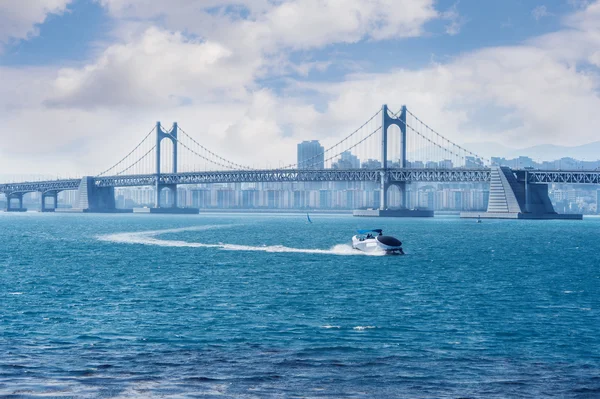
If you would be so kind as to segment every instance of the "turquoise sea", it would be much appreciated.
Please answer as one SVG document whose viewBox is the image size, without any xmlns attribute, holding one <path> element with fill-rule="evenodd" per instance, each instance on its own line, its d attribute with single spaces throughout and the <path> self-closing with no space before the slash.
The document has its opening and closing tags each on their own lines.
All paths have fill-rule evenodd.
<svg viewBox="0 0 600 399">
<path fill-rule="evenodd" d="M 451 217 L 428 219 L 360 219 L 349 216 L 312 215 L 313 224 L 307 223 L 305 215 L 210 214 L 189 216 L 147 215 L 0 214 L 0 398 L 540 398 L 600 398 L 600 217 L 579 221 L 472 221 Z M 368 256 L 353 251 L 348 243 L 357 228 L 379 228 L 403 240 L 406 256 Z"/>
</svg>

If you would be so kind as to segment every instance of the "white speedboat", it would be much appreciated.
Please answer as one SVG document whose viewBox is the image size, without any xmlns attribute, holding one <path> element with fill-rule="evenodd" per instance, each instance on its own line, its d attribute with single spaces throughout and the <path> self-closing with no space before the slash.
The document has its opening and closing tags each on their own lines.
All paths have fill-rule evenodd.
<svg viewBox="0 0 600 399">
<path fill-rule="evenodd" d="M 352 237 L 352 248 L 368 253 L 375 252 L 382 252 L 388 254 L 404 254 L 402 247 L 402 243 L 394 237 L 390 236 L 384 236 L 381 229 L 375 229 L 371 230 L 359 230 L 357 235 Z"/>
</svg>

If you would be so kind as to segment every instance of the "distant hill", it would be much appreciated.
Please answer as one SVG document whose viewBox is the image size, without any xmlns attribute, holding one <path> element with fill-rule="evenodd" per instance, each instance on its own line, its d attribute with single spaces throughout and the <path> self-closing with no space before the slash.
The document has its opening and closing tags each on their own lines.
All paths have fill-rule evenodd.
<svg viewBox="0 0 600 399">
<path fill-rule="evenodd" d="M 536 161 L 552 161 L 564 158 L 573 158 L 578 160 L 593 161 L 600 160 L 600 141 L 574 147 L 545 144 L 519 149 L 507 147 L 497 143 L 487 142 L 471 143 L 463 145 L 464 147 L 478 154 L 489 158 L 493 156 L 498 157 L 503 157 L 509 159 L 525 156 L 529 157 Z"/>
</svg>

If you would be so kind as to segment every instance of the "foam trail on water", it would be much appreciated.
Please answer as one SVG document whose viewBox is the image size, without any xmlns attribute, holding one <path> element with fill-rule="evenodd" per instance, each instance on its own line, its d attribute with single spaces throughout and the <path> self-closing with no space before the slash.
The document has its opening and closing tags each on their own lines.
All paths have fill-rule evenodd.
<svg viewBox="0 0 600 399">
<path fill-rule="evenodd" d="M 232 225 L 208 225 L 206 226 L 201 226 L 173 229 L 156 230 L 139 232 L 127 232 L 104 235 L 97 237 L 101 241 L 129 244 L 133 244 L 152 245 L 166 247 L 214 248 L 229 251 L 248 251 L 278 253 L 295 253 L 318 254 L 347 256 L 352 255 L 362 255 L 377 256 L 384 255 L 384 253 L 366 253 L 355 250 L 349 245 L 341 244 L 336 245 L 329 249 L 307 249 L 287 247 L 282 245 L 260 246 L 254 246 L 222 243 L 216 244 L 209 244 L 197 242 L 190 242 L 178 240 L 169 240 L 158 238 L 159 235 L 170 233 L 174 233 L 188 231 L 200 231 L 228 227 Z"/>
<path fill-rule="evenodd" d="M 220 247 L 221 245 L 212 244 L 194 243 L 184 241 L 172 240 L 167 240 L 156 238 L 156 236 L 169 233 L 175 233 L 187 231 L 202 231 L 227 227 L 231 227 L 231 225 L 205 225 L 203 226 L 198 226 L 182 228 L 145 231 L 139 232 L 129 232 L 109 234 L 100 236 L 97 238 L 101 241 L 130 244 L 154 245 L 168 247 Z"/>
</svg>

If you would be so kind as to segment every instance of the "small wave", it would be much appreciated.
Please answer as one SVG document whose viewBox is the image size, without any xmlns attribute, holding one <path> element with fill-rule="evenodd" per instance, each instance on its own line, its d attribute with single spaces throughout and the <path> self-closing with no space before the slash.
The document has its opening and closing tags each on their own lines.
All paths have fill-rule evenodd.
<svg viewBox="0 0 600 399">
<path fill-rule="evenodd" d="M 342 328 L 340 326 L 328 325 L 323 325 L 325 326 L 321 326 L 321 328 L 330 329 L 338 329 Z"/>
<path fill-rule="evenodd" d="M 129 244 L 154 245 L 154 246 L 171 247 L 212 248 L 229 251 L 247 251 L 277 253 L 295 253 L 316 254 L 339 255 L 343 256 L 356 255 L 381 256 L 386 254 L 382 252 L 367 253 L 355 250 L 350 245 L 342 244 L 336 245 L 329 249 L 308 249 L 288 247 L 283 245 L 259 246 L 254 246 L 235 244 L 220 243 L 216 244 L 209 244 L 197 242 L 190 242 L 178 240 L 169 240 L 158 238 L 159 235 L 170 233 L 175 233 L 187 231 L 197 231 L 214 229 L 228 227 L 232 227 L 229 225 L 208 225 L 174 229 L 157 230 L 138 232 L 127 232 L 104 235 L 97 237 L 101 241 Z"/>
<path fill-rule="evenodd" d="M 8 293 L 8 295 L 23 295 L 23 292 L 10 292 L 12 293 Z"/>
<path fill-rule="evenodd" d="M 377 327 L 373 326 L 356 326 L 352 329 L 359 331 L 363 331 L 369 329 L 374 329 Z"/>
</svg>

